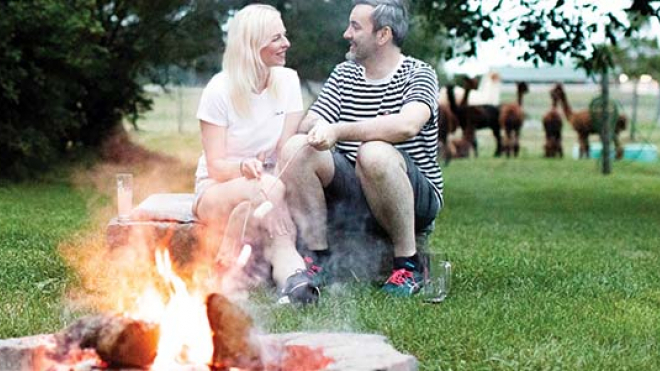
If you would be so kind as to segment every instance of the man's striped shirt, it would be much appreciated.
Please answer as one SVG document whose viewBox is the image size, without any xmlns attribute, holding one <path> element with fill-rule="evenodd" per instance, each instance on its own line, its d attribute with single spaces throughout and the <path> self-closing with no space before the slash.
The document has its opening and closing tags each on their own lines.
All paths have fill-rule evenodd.
<svg viewBox="0 0 660 371">
<path fill-rule="evenodd" d="M 394 143 L 395 147 L 407 152 L 413 161 L 431 184 L 442 207 L 444 203 L 443 196 L 443 181 L 442 172 L 436 161 L 438 146 L 438 114 L 436 97 L 438 89 L 436 74 L 431 66 L 414 58 L 406 56 L 390 80 L 367 81 L 363 67 L 354 62 L 348 61 L 337 65 L 326 82 L 318 98 L 310 109 L 330 123 L 361 121 L 383 115 L 399 113 L 404 105 L 411 102 L 421 102 L 427 105 L 431 111 L 430 119 L 416 136 L 400 143 Z M 345 154 L 354 163 L 360 142 L 338 141 L 336 145 L 337 150 Z"/>
</svg>

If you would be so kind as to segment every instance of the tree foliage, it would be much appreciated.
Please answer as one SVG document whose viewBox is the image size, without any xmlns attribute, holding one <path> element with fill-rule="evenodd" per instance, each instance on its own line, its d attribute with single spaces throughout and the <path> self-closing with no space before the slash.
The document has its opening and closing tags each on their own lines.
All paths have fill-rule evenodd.
<svg viewBox="0 0 660 371">
<path fill-rule="evenodd" d="M 191 64 L 196 58 L 220 47 L 219 13 L 223 10 L 222 1 L 150 0 L 117 1 L 105 0 L 9 0 L 0 3 L 0 34 L 0 73 L 3 77 L 0 83 L 0 156 L 2 177 L 26 177 L 46 168 L 72 148 L 97 146 L 125 117 L 134 117 L 151 105 L 137 80 L 140 75 L 162 81 L 163 76 L 152 73 L 161 66 Z"/>
<path fill-rule="evenodd" d="M 2 175 L 26 175 L 27 169 L 40 169 L 56 159 L 59 152 L 63 149 L 65 139 L 81 128 L 82 111 L 80 105 L 85 96 L 77 84 L 97 66 L 96 57 L 101 52 L 88 42 L 100 37 L 101 31 L 96 25 L 89 4 L 70 2 L 63 4 L 53 1 L 37 0 L 28 2 L 14 1 L 0 3 L 0 34 L 5 35 L 0 40 L 0 74 L 2 78 L 0 84 L 0 122 L 2 126 L 0 133 L 0 159 Z"/>
<path fill-rule="evenodd" d="M 151 105 L 141 87 L 147 81 L 165 83 L 170 76 L 166 71 L 174 66 L 202 71 L 218 72 L 223 48 L 221 27 L 234 11 L 256 1 L 234 0 L 0 0 L 0 76 L 0 176 L 25 176 L 48 166 L 72 148 L 97 146 L 125 118 L 134 119 Z M 574 58 L 590 73 L 610 69 L 614 61 L 609 46 L 635 33 L 643 19 L 659 18 L 658 1 L 632 0 L 625 14 L 602 12 L 596 2 L 555 0 L 551 7 L 543 6 L 539 0 L 501 0 L 488 10 L 482 3 L 469 0 L 438 1 L 434 0 L 409 0 L 412 16 L 411 32 L 403 47 L 403 51 L 435 65 L 438 60 L 458 54 L 475 55 L 479 41 L 493 40 L 497 27 L 503 28 L 515 36 L 511 41 L 526 48 L 524 59 L 539 62 L 557 63 L 563 54 Z M 280 9 L 292 43 L 288 56 L 288 65 L 298 70 L 302 80 L 324 80 L 335 64 L 343 60 L 348 45 L 342 37 L 352 5 L 349 0 L 262 0 Z M 592 43 L 594 33 L 603 34 L 603 45 Z M 513 6 L 523 11 L 509 12 Z M 598 17 L 584 17 L 594 12 Z"/>
</svg>

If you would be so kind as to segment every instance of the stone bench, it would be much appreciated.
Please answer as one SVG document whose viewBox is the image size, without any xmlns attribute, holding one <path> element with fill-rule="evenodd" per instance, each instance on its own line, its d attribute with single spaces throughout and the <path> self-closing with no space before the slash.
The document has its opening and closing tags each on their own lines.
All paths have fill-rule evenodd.
<svg viewBox="0 0 660 371">
<path fill-rule="evenodd" d="M 106 242 L 110 249 L 145 246 L 151 249 L 159 246 L 169 248 L 171 255 L 183 261 L 188 261 L 197 250 L 206 242 L 207 234 L 207 229 L 205 225 L 197 220 L 192 213 L 192 205 L 194 198 L 194 194 L 188 193 L 157 193 L 149 196 L 133 209 L 128 220 L 124 221 L 115 217 L 109 223 L 106 230 Z"/>
<path fill-rule="evenodd" d="M 123 222 L 114 217 L 107 226 L 106 239 L 110 249 L 129 247 L 135 248 L 140 246 L 154 249 L 159 246 L 169 248 L 170 254 L 180 263 L 184 264 L 194 258 L 194 254 L 211 242 L 206 226 L 195 218 L 191 211 L 195 194 L 183 193 L 161 193 L 150 195 L 131 212 L 129 220 Z M 335 275 L 337 279 L 382 280 L 389 276 L 392 264 L 391 245 L 386 241 L 365 236 L 361 233 L 342 229 L 334 231 L 333 237 L 328 240 L 333 253 L 334 268 L 339 273 Z M 433 230 L 433 226 L 417 234 L 416 241 L 418 251 L 423 253 L 428 250 L 428 238 Z"/>
</svg>

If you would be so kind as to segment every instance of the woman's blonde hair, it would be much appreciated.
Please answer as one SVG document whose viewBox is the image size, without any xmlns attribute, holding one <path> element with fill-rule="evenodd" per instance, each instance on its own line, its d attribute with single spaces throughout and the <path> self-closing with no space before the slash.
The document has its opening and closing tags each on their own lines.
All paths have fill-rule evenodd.
<svg viewBox="0 0 660 371">
<path fill-rule="evenodd" d="M 270 5 L 260 4 L 252 4 L 243 8 L 230 20 L 229 25 L 226 48 L 223 55 L 223 69 L 227 74 L 230 84 L 230 99 L 238 115 L 246 118 L 250 114 L 249 105 L 251 92 L 258 91 L 264 78 L 268 78 L 266 86 L 270 93 L 275 94 L 275 88 L 269 73 L 269 69 L 261 59 L 260 51 L 270 41 L 268 32 L 272 26 L 274 21 L 281 19 L 279 11 Z"/>
</svg>

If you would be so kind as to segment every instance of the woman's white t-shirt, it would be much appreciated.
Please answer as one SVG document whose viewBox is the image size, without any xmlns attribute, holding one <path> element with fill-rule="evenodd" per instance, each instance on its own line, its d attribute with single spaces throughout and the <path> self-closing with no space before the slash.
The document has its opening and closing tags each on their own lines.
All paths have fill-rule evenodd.
<svg viewBox="0 0 660 371">
<path fill-rule="evenodd" d="M 238 161 L 249 158 L 253 158 L 262 153 L 271 158 L 275 156 L 276 145 L 282 133 L 286 114 L 303 111 L 303 105 L 299 79 L 296 71 L 285 67 L 275 67 L 270 70 L 273 82 L 277 87 L 277 96 L 273 96 L 268 89 L 259 94 L 251 93 L 249 102 L 250 116 L 240 117 L 235 111 L 230 101 L 229 82 L 227 75 L 223 72 L 216 74 L 209 82 L 203 91 L 197 113 L 197 118 L 213 125 L 226 127 L 226 160 Z M 209 177 L 205 155 L 203 152 L 199 159 L 195 178 L 199 180 Z"/>
</svg>

